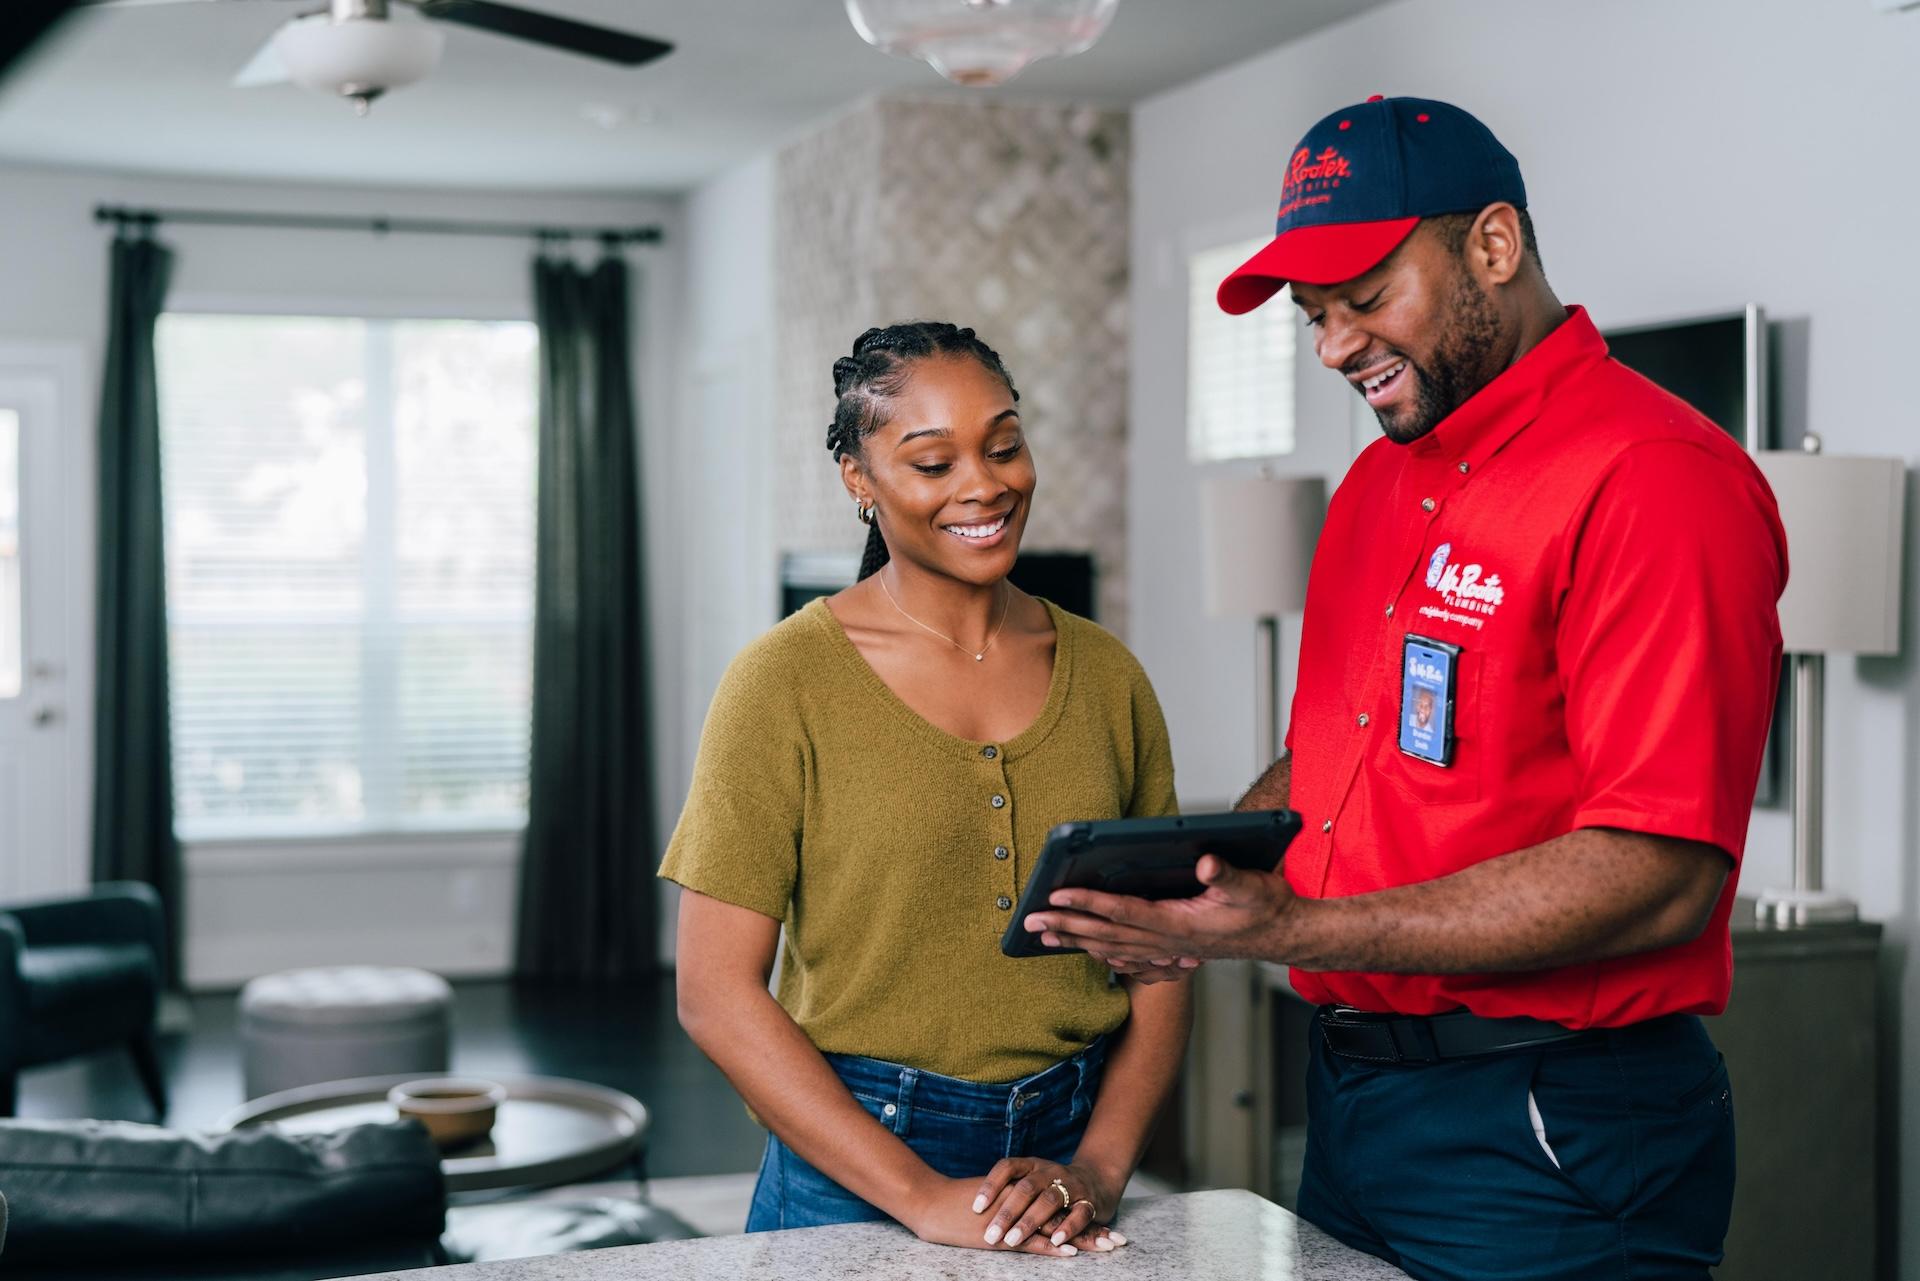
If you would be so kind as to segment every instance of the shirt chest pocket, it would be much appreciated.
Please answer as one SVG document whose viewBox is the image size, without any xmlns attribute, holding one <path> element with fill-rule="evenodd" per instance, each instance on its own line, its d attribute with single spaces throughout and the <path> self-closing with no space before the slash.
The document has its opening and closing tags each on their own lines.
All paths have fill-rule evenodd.
<svg viewBox="0 0 1920 1281">
<path fill-rule="evenodd" d="M 1394 691 L 1391 710 L 1395 718 L 1376 742 L 1372 754 L 1372 766 L 1391 787 L 1412 802 L 1425 805 L 1456 804 L 1477 801 L 1481 796 L 1483 744 L 1479 730 L 1480 719 L 1481 655 L 1470 648 L 1460 653 L 1454 679 L 1454 743 L 1450 765 L 1441 765 L 1408 753 L 1400 747 L 1400 721 L 1418 713 L 1416 708 L 1402 707 L 1400 691 Z"/>
</svg>

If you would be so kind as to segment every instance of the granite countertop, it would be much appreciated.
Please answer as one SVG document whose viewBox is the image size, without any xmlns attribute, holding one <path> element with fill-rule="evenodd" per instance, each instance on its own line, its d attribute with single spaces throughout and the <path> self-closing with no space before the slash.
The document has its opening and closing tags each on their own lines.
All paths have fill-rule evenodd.
<svg viewBox="0 0 1920 1281">
<path fill-rule="evenodd" d="M 1096 1273 L 1106 1281 L 1389 1281 L 1406 1275 L 1376 1258 L 1351 1250 L 1285 1210 L 1247 1191 L 1227 1190 L 1175 1195 L 1127 1202 L 1117 1222 L 1131 1243 L 1110 1253 L 1051 1258 L 1001 1251 L 957 1249 L 921 1243 L 896 1224 L 861 1224 L 692 1240 L 379 1275 L 382 1281 L 672 1281 L 750 1277 L 779 1281 L 872 1281 L 908 1277 L 969 1281 L 1066 1281 Z"/>
</svg>

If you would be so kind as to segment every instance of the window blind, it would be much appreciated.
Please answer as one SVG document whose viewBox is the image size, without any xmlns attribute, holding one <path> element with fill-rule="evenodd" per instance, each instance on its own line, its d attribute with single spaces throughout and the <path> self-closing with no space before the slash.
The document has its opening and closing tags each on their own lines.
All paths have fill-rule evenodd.
<svg viewBox="0 0 1920 1281">
<path fill-rule="evenodd" d="M 530 717 L 537 331 L 529 323 L 168 313 L 158 331 L 176 824 L 183 837 L 514 825 L 524 821 Z"/>
<path fill-rule="evenodd" d="M 1188 436 L 1190 461 L 1201 463 L 1292 454 L 1294 447 L 1294 364 L 1298 321 L 1293 307 L 1280 297 L 1247 315 L 1229 316 L 1218 308 L 1215 294 L 1221 281 L 1268 242 L 1265 238 L 1193 253 L 1189 262 Z"/>
</svg>

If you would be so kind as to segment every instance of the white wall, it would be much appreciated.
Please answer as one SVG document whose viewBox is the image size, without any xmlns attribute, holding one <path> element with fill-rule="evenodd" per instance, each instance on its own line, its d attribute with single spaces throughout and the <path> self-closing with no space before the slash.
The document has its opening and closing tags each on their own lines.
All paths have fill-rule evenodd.
<svg viewBox="0 0 1920 1281">
<path fill-rule="evenodd" d="M 1920 194 L 1914 130 L 1920 121 L 1920 13 L 1880 14 L 1865 0 L 1404 0 L 1142 104 L 1135 118 L 1131 519 L 1135 600 L 1131 638 L 1166 703 L 1184 795 L 1224 798 L 1240 785 L 1252 724 L 1240 675 L 1251 667 L 1251 629 L 1200 620 L 1194 474 L 1183 457 L 1184 253 L 1269 229 L 1284 155 L 1307 126 L 1327 112 L 1376 92 L 1448 98 L 1481 115 L 1521 161 L 1549 275 L 1564 301 L 1585 303 L 1602 326 L 1761 303 L 1793 327 L 1783 427 L 1820 431 L 1830 452 L 1893 455 L 1920 463 L 1920 412 L 1908 387 L 1920 254 L 1911 229 Z M 1920 921 L 1920 593 L 1908 587 L 1904 657 L 1828 663 L 1827 808 L 1828 879 L 1888 926 L 1883 1001 L 1900 1122 L 1901 1218 L 1920 1225 L 1920 1069 L 1920 1018 L 1920 981 L 1907 962 Z M 1317 367 L 1300 377 L 1301 469 L 1337 476 L 1345 465 L 1350 393 Z M 1756 814 L 1743 881 L 1750 888 L 1789 881 L 1788 828 L 1781 813 Z M 1920 1229 L 1901 1242 L 1903 1277 L 1920 1280 Z"/>
<path fill-rule="evenodd" d="M 562 197 L 209 183 L 5 167 L 0 178 L 0 340 L 71 346 L 80 352 L 89 384 L 67 427 L 74 435 L 65 499 L 90 512 L 94 502 L 93 408 L 104 338 L 108 230 L 91 220 L 95 203 L 448 217 L 600 225 L 660 224 L 666 244 L 628 251 L 636 270 L 636 376 L 640 400 L 649 608 L 654 619 L 679 616 L 681 519 L 674 447 L 676 316 L 680 308 L 678 203 L 659 198 Z M 196 985 L 228 984 L 277 966 L 355 959 L 410 961 L 454 974 L 501 973 L 510 960 L 517 841 L 498 837 L 312 843 L 289 847 L 197 847 L 187 850 L 187 976 Z M 177 251 L 170 300 L 188 306 L 384 311 L 396 315 L 529 316 L 529 242 L 501 239 L 167 226 L 161 237 Z M 679 638 L 670 635 L 654 652 L 655 783 L 663 825 L 678 811 L 672 789 L 681 743 L 673 702 Z M 67 716 L 74 733 L 91 733 L 91 605 L 69 631 Z M 65 549 L 76 571 L 69 596 L 90 603 L 93 547 Z M 76 887 L 88 880 L 85 831 L 72 834 L 69 882 Z M 90 532 L 91 518 L 71 522 Z"/>
<path fill-rule="evenodd" d="M 692 192 L 685 207 L 685 309 L 682 325 L 681 411 L 676 432 L 682 460 L 677 483 L 682 490 L 686 520 L 675 539 L 675 553 L 685 581 L 684 611 L 675 628 L 683 656 L 665 713 L 675 720 L 678 742 L 662 803 L 670 824 L 686 797 L 699 736 L 711 697 L 730 659 L 778 618 L 778 556 L 772 515 L 777 453 L 775 440 L 774 161 L 771 151 L 714 179 Z M 663 884 L 663 912 L 677 906 L 677 890 Z M 664 959 L 671 961 L 671 916 L 663 933 Z M 656 631 L 673 625 L 661 618 Z"/>
</svg>

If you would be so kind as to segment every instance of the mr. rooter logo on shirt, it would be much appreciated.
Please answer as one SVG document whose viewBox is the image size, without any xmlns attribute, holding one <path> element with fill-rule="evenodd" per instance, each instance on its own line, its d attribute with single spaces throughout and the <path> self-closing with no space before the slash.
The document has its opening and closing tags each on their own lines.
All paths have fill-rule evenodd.
<svg viewBox="0 0 1920 1281">
<path fill-rule="evenodd" d="M 1283 180 L 1282 203 L 1276 217 L 1283 219 L 1293 212 L 1307 206 L 1328 203 L 1333 199 L 1327 192 L 1339 187 L 1341 180 L 1353 176 L 1350 161 L 1334 147 L 1328 146 L 1315 155 L 1310 148 L 1302 147 L 1293 156 Z"/>
</svg>

